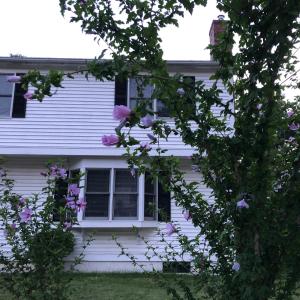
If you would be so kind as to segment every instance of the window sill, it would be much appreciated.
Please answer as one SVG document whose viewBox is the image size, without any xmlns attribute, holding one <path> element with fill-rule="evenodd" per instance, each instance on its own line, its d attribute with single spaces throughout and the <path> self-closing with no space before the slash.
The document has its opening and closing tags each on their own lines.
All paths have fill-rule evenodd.
<svg viewBox="0 0 300 300">
<path fill-rule="evenodd" d="M 78 225 L 74 225 L 73 228 L 130 228 L 134 227 L 139 228 L 154 228 L 158 227 L 158 221 L 141 221 L 131 220 L 133 221 L 127 220 L 115 220 L 111 221 L 105 220 L 82 220 L 84 221 L 80 221 Z"/>
</svg>

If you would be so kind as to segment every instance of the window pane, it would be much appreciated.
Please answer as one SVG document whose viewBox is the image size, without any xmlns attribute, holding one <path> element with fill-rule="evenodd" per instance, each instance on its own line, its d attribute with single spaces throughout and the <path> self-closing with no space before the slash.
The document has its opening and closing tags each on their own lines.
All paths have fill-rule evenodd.
<svg viewBox="0 0 300 300">
<path fill-rule="evenodd" d="M 156 205 L 155 196 L 153 195 L 145 195 L 144 202 L 145 200 L 144 211 L 144 215 L 146 218 L 150 218 L 155 219 Z"/>
<path fill-rule="evenodd" d="M 137 191 L 137 177 L 133 177 L 130 172 L 130 170 L 125 169 L 123 170 L 116 170 L 115 177 L 115 192 L 121 193 L 119 192 L 129 193 L 131 192 L 136 193 Z"/>
<path fill-rule="evenodd" d="M 110 170 L 88 170 L 87 173 L 87 192 L 100 192 L 107 193 L 110 191 L 109 190 Z"/>
<path fill-rule="evenodd" d="M 65 216 L 62 216 L 59 214 L 60 208 L 65 206 L 66 202 L 66 198 L 68 189 L 68 183 L 66 179 L 58 178 L 57 180 L 56 178 L 55 185 L 54 198 L 55 202 L 53 214 L 53 221 L 59 221 Z"/>
<path fill-rule="evenodd" d="M 7 97 L 1 97 L 0 95 L 0 116 L 10 116 L 11 108 L 11 96 Z"/>
<path fill-rule="evenodd" d="M 157 112 L 159 117 L 168 117 L 170 116 L 169 111 L 165 105 L 161 100 L 157 100 Z"/>
<path fill-rule="evenodd" d="M 85 209 L 85 217 L 108 217 L 109 197 L 109 195 L 93 194 L 86 194 L 86 199 L 87 205 Z"/>
<path fill-rule="evenodd" d="M 130 87 L 129 91 L 130 95 L 130 98 L 151 98 L 153 92 L 153 88 L 152 85 L 148 84 L 145 86 L 142 85 L 143 80 L 140 76 L 139 78 L 131 78 L 130 81 Z"/>
<path fill-rule="evenodd" d="M 5 95 L 7 96 L 12 95 L 13 87 L 13 83 L 8 82 L 6 77 L 13 74 L 0 74 L 0 95 Z"/>
<path fill-rule="evenodd" d="M 151 194 L 155 194 L 155 184 L 152 178 L 151 178 L 149 173 L 146 173 L 145 176 L 145 193 Z"/>
<path fill-rule="evenodd" d="M 135 194 L 115 194 L 114 197 L 114 217 L 137 217 L 137 195 Z"/>
</svg>

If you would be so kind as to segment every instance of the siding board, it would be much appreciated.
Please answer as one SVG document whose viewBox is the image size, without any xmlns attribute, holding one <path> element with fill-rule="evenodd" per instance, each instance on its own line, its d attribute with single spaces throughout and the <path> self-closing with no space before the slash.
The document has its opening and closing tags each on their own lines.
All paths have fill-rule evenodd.
<svg viewBox="0 0 300 300">
<path fill-rule="evenodd" d="M 56 155 L 67 155 L 69 149 L 78 149 L 79 155 L 81 150 L 89 148 L 89 155 L 106 155 L 108 148 L 102 145 L 101 140 L 102 135 L 114 133 L 114 129 L 119 123 L 112 118 L 112 112 L 114 104 L 115 85 L 113 81 L 105 81 L 99 82 L 92 78 L 87 81 L 83 75 L 77 75 L 74 80 L 66 79 L 63 83 L 64 88 L 56 89 L 53 97 L 47 98 L 41 103 L 34 101 L 28 101 L 27 106 L 26 118 L 22 119 L 0 119 L 0 149 L 4 149 L 1 154 L 21 154 L 23 148 L 23 154 L 27 154 L 30 148 L 30 153 L 41 154 L 52 154 L 52 149 L 56 148 Z M 181 141 L 180 136 L 171 136 L 167 142 L 161 140 L 161 146 L 170 150 L 187 149 Z M 208 88 L 213 84 L 209 79 L 210 74 L 190 74 L 196 75 L 196 80 L 203 80 Z M 132 133 L 138 138 L 145 141 L 148 140 L 146 136 L 147 130 L 133 129 Z M 120 156 L 120 150 L 112 147 L 108 147 L 111 155 Z M 225 91 L 222 95 L 225 101 L 231 98 Z M 189 155 L 189 151 L 182 151 L 178 156 L 184 156 Z M 220 108 L 215 108 L 213 114 L 220 115 Z M 170 121 L 170 126 L 174 126 L 174 122 Z M 220 85 L 221 90 L 224 87 Z"/>
</svg>

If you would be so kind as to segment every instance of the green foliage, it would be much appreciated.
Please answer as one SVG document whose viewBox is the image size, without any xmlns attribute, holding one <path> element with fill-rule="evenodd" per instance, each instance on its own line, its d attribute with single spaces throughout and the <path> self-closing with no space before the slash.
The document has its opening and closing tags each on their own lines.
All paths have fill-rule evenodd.
<svg viewBox="0 0 300 300">
<path fill-rule="evenodd" d="M 168 75 L 160 43 L 159 30 L 169 25 L 177 25 L 179 17 L 192 12 L 196 5 L 205 5 L 206 1 L 153 0 L 149 1 L 91 1 L 60 0 L 61 12 L 70 15 L 72 22 L 80 22 L 83 31 L 105 41 L 112 54 L 112 61 L 101 61 L 103 53 L 88 66 L 87 74 L 91 72 L 98 80 L 111 79 L 115 75 L 132 78 L 142 71 L 147 73 L 148 82 L 156 86 L 152 98 L 162 100 L 175 122 L 175 127 L 171 128 L 161 120 L 151 127 L 155 139 L 150 143 L 157 155 L 149 157 L 149 151 L 132 147 L 139 142 L 130 135 L 130 129 L 135 126 L 143 128 L 139 118 L 150 112 L 146 105 L 138 107 L 134 112 L 134 117 L 116 129 L 126 153 L 130 167 L 138 167 L 140 172 L 151 172 L 154 177 L 163 172 L 172 173 L 170 188 L 177 203 L 190 211 L 194 225 L 199 228 L 198 240 L 189 240 L 180 233 L 178 237 L 185 250 L 193 256 L 197 272 L 210 275 L 198 277 L 200 281 L 212 278 L 216 285 L 208 284 L 207 293 L 211 299 L 242 299 L 246 300 L 269 299 L 290 299 L 300 278 L 299 235 L 300 197 L 300 130 L 296 128 L 300 122 L 300 107 L 298 102 L 283 98 L 284 81 L 295 74 L 295 59 L 293 55 L 300 36 L 299 16 L 300 12 L 300 2 L 293 0 L 265 0 L 259 1 L 217 0 L 217 7 L 230 17 L 224 24 L 225 31 L 220 37 L 219 45 L 209 47 L 220 67 L 211 79 L 215 81 L 211 88 L 205 87 L 203 81 L 197 81 L 195 87 L 183 78 L 183 74 Z M 191 161 L 202 174 L 204 183 L 212 190 L 213 203 L 208 203 L 197 189 L 197 184 L 186 182 L 177 159 L 165 156 L 166 150 L 160 147 L 160 140 L 169 138 L 172 134 L 179 134 L 185 144 L 196 149 Z M 221 98 L 220 82 L 233 98 L 226 100 Z M 200 236 L 204 236 L 209 247 L 204 250 L 198 249 Z M 238 202 L 244 200 L 248 206 L 237 208 Z M 233 263 L 239 263 L 240 269 L 232 270 Z M 215 107 L 221 112 L 219 116 L 212 114 Z M 174 258 L 174 248 L 170 247 L 169 255 Z M 176 289 L 172 288 L 172 296 L 177 299 Z M 186 291 L 185 296 L 192 299 L 192 295 Z M 293 116 L 287 116 L 287 111 L 293 111 Z M 227 122 L 234 117 L 234 124 Z M 178 93 L 178 89 L 183 89 L 185 93 Z M 294 82 L 298 88 L 300 83 Z"/>
<path fill-rule="evenodd" d="M 54 220 L 53 213 L 56 206 L 56 197 L 57 181 L 61 180 L 72 183 L 73 178 L 68 180 L 65 168 L 54 165 L 49 165 L 48 172 L 42 174 L 45 178 L 47 185 L 43 190 L 41 195 L 36 194 L 30 197 L 23 197 L 14 192 L 14 181 L 8 178 L 5 170 L 1 168 L 1 197 L 0 216 L 2 233 L 4 236 L 4 240 L 0 247 L 0 270 L 2 275 L 0 278 L 1 286 L 6 289 L 17 299 L 55 299 L 59 300 L 68 299 L 69 290 L 66 288 L 71 278 L 65 276 L 64 270 L 65 266 L 64 260 L 73 250 L 75 242 L 74 235 L 68 228 L 77 221 L 72 208 L 64 204 L 60 209 L 60 217 L 58 222 Z M 83 255 L 79 255 L 81 256 L 76 260 L 76 264 L 81 262 Z M 64 197 L 68 197 L 66 188 Z"/>
</svg>

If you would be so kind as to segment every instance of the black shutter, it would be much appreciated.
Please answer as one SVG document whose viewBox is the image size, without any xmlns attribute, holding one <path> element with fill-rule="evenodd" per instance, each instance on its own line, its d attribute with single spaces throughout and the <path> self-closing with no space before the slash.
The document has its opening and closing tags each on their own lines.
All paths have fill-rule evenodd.
<svg viewBox="0 0 300 300">
<path fill-rule="evenodd" d="M 118 76 L 116 76 L 115 81 L 115 105 L 122 105 L 127 106 L 127 79 L 122 78 Z"/>
<path fill-rule="evenodd" d="M 170 191 L 164 189 L 163 185 L 158 181 L 158 221 L 165 222 L 169 222 L 171 219 L 171 198 Z"/>
<path fill-rule="evenodd" d="M 55 203 L 54 204 L 53 217 L 53 221 L 59 222 L 60 221 L 64 220 L 64 217 L 66 216 L 61 216 L 60 213 L 60 208 L 65 206 L 66 202 L 66 198 L 68 191 L 68 183 L 67 179 L 59 178 L 57 178 L 55 182 L 55 186 L 54 199 Z"/>
<path fill-rule="evenodd" d="M 14 96 L 13 100 L 13 104 L 12 117 L 15 118 L 25 118 L 26 114 L 26 109 L 27 101 L 24 97 L 24 94 L 28 91 L 26 91 L 22 88 L 20 83 L 16 83 L 15 86 Z M 24 75 L 22 74 L 16 74 L 19 75 Z"/>
<path fill-rule="evenodd" d="M 192 89 L 189 89 L 189 97 L 187 99 L 187 104 L 189 105 L 193 105 L 193 110 L 192 110 L 195 114 L 196 110 L 196 107 L 194 103 L 193 104 L 193 100 L 195 96 L 194 93 L 195 95 L 195 76 L 184 76 L 183 78 L 185 83 L 186 83 L 192 86 Z"/>
</svg>

